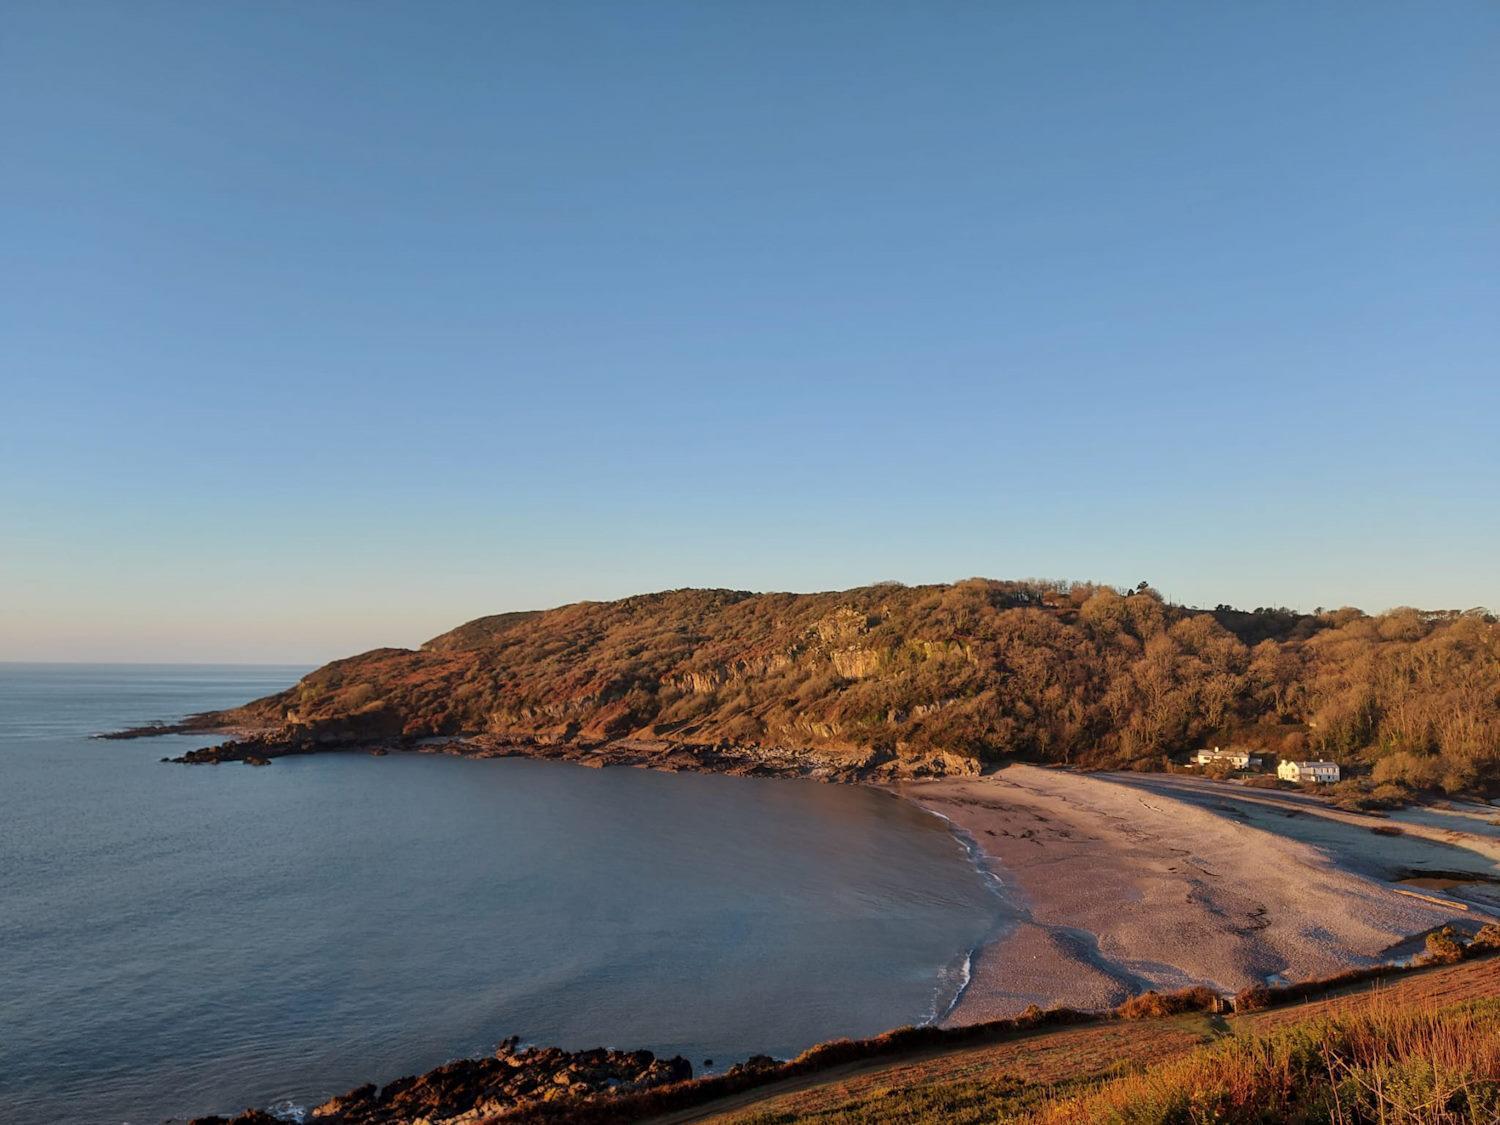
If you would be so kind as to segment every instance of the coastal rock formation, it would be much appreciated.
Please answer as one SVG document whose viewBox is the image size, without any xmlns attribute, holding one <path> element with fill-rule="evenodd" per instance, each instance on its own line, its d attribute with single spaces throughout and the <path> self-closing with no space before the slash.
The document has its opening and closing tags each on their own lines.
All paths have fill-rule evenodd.
<svg viewBox="0 0 1500 1125">
<path fill-rule="evenodd" d="M 1372 767 L 1375 781 L 1417 789 L 1473 790 L 1500 778 L 1500 624 L 1484 610 L 1428 612 L 1400 608 L 1374 618 L 1350 609 L 1301 615 L 1288 610 L 1198 610 L 1169 603 L 1143 583 L 1135 589 L 1069 583 L 972 579 L 951 585 L 908 587 L 892 584 L 808 595 L 685 590 L 476 619 L 413 650 L 383 648 L 325 665 L 285 691 L 237 708 L 127 732 L 121 736 L 229 730 L 237 740 L 182 756 L 186 762 L 216 762 L 358 747 L 415 748 L 437 738 L 473 753 L 529 753 L 601 764 L 664 758 L 665 768 L 712 768 L 836 777 L 891 778 L 970 774 L 1009 757 L 1094 767 L 1158 767 L 1169 756 L 1238 738 L 1267 752 L 1319 756 Z"/>
<path fill-rule="evenodd" d="M 492 1057 L 458 1060 L 419 1075 L 400 1078 L 380 1088 L 368 1083 L 312 1108 L 308 1118 L 323 1125 L 454 1125 L 475 1122 L 529 1105 L 562 1102 L 581 1105 L 691 1080 L 693 1066 L 683 1057 L 659 1058 L 649 1051 L 590 1050 L 570 1053 L 559 1048 L 520 1047 L 514 1038 L 501 1043 Z M 276 1119 L 260 1110 L 248 1110 L 237 1117 L 199 1117 L 188 1125 L 268 1125 Z"/>
<path fill-rule="evenodd" d="M 861 756 L 813 750 L 771 749 L 722 743 L 702 745 L 668 740 L 634 738 L 613 740 L 512 738 L 486 734 L 416 740 L 398 739 L 372 744 L 366 739 L 313 740 L 283 731 L 248 735 L 162 761 L 184 764 L 217 764 L 236 761 L 261 766 L 278 757 L 357 747 L 375 756 L 385 756 L 392 750 L 481 758 L 520 757 L 570 762 L 591 767 L 630 766 L 674 772 L 707 772 L 741 776 L 779 776 L 834 780 L 877 776 L 883 759 L 873 753 Z M 904 760 L 893 773 L 905 777 L 943 777 L 978 773 L 975 759 L 939 753 Z"/>
</svg>

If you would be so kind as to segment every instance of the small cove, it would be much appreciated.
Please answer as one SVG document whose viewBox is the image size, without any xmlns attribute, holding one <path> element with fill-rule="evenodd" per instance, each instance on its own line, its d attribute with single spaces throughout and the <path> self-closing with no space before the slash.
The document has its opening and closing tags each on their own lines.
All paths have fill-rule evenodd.
<svg viewBox="0 0 1500 1125">
<path fill-rule="evenodd" d="M 570 1047 L 641 1047 L 724 1064 L 757 1052 L 789 1055 L 823 1038 L 868 1034 L 941 1013 L 960 984 L 966 954 L 993 932 L 998 904 L 945 827 L 908 803 L 862 787 L 405 754 L 338 754 L 278 760 L 272 768 L 163 766 L 157 759 L 210 741 L 168 736 L 120 744 L 88 739 L 96 731 L 233 703 L 285 686 L 301 669 L 0 665 L 0 934 L 13 982 L 0 999 L 6 1061 L 0 1099 L 6 1121 L 136 1122 L 268 1104 L 305 1105 L 367 1080 L 385 1080 L 490 1048 L 505 1035 Z"/>
</svg>

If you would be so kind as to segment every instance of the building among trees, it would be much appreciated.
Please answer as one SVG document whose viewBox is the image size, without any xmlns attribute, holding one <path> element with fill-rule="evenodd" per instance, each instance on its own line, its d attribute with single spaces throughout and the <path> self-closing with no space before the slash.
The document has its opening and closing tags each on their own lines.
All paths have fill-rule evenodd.
<svg viewBox="0 0 1500 1125">
<path fill-rule="evenodd" d="M 1234 769 L 1244 770 L 1258 768 L 1264 764 L 1262 756 L 1242 748 L 1233 748 L 1223 749 L 1217 747 L 1199 750 L 1192 759 L 1195 764 L 1202 766 L 1221 764 Z"/>
<path fill-rule="evenodd" d="M 1335 762 L 1323 760 L 1309 761 L 1300 761 L 1284 760 L 1279 763 L 1277 773 L 1279 779 L 1295 782 L 1307 782 L 1330 783 L 1339 781 L 1341 774 L 1339 765 Z"/>
</svg>

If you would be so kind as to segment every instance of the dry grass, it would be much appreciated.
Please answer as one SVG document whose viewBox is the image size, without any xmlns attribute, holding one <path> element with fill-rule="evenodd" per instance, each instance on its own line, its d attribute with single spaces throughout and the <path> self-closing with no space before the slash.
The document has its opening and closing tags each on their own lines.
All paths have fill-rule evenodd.
<svg viewBox="0 0 1500 1125">
<path fill-rule="evenodd" d="M 1486 1000 L 1455 1006 L 1376 1004 L 1359 1013 L 1295 1024 L 1266 1035 L 1236 1036 L 1172 1062 L 1106 1083 L 1091 1093 L 1053 1101 L 1027 1118 L 1038 1125 L 1080 1122 L 1108 1122 L 1129 1125 L 1212 1122 L 1316 1121 L 1348 1125 L 1365 1122 L 1491 1125 L 1500 1119 L 1500 1001 Z"/>
</svg>

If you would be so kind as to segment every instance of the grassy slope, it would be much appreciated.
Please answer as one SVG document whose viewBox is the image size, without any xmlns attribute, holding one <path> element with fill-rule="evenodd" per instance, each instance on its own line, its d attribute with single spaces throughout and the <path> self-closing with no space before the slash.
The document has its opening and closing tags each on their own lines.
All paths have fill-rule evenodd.
<svg viewBox="0 0 1500 1125">
<path fill-rule="evenodd" d="M 1500 1001 L 1500 959 L 1493 958 L 1419 971 L 1377 987 L 1361 986 L 1330 999 L 1267 1011 L 1222 1017 L 1199 1014 L 1049 1030 L 986 1045 L 922 1051 L 897 1059 L 878 1059 L 739 1095 L 695 1110 L 658 1119 L 658 1125 L 706 1120 L 722 1125 L 784 1125 L 795 1121 L 832 1125 L 912 1125 L 919 1122 L 990 1122 L 1051 1111 L 1062 1119 L 1088 1120 L 1078 1105 L 1060 1106 L 1057 1099 L 1090 1091 L 1102 1081 L 1187 1057 L 1230 1032 L 1240 1036 L 1265 1034 L 1330 1015 L 1348 1016 L 1393 1002 L 1413 1007 L 1447 1006 L 1482 997 Z"/>
</svg>

